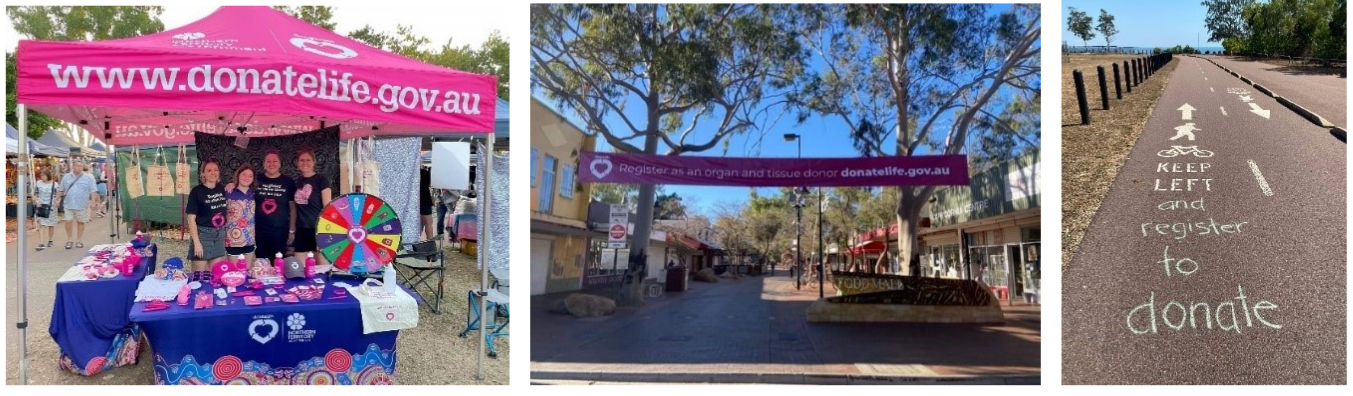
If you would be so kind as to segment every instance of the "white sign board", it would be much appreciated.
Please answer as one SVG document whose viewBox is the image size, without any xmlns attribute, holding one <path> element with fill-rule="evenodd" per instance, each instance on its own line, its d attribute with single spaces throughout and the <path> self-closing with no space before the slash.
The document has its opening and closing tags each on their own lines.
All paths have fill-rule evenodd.
<svg viewBox="0 0 1353 396">
<path fill-rule="evenodd" d="M 608 237 L 608 248 L 613 249 L 621 249 L 626 248 L 626 238 L 628 235 L 628 205 L 618 204 L 614 204 L 610 206 L 610 220 L 607 233 Z"/>
<path fill-rule="evenodd" d="M 469 143 L 457 142 L 433 142 L 432 147 L 432 159 L 431 184 L 432 188 L 462 190 L 469 188 L 470 164 L 470 148 Z"/>
</svg>

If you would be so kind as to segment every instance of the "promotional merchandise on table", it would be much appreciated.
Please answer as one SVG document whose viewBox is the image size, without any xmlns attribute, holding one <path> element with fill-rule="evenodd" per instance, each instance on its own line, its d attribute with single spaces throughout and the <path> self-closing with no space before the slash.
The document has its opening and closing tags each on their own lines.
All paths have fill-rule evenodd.
<svg viewBox="0 0 1353 396">
<path fill-rule="evenodd" d="M 152 348 L 156 383 L 161 384 L 387 384 L 395 382 L 396 342 L 398 330 L 363 334 L 362 306 L 340 283 L 356 284 L 356 280 L 336 277 L 322 283 L 323 277 L 307 279 L 290 279 L 283 285 L 258 288 L 242 287 L 232 294 L 203 284 L 191 292 L 193 304 L 166 303 L 168 308 L 154 309 L 154 302 L 134 304 L 130 313 L 132 320 L 141 326 Z M 393 317 L 389 320 L 416 320 L 417 308 L 410 311 L 414 318 Z M 201 308 L 195 308 L 195 302 L 203 298 L 208 303 Z"/>
<path fill-rule="evenodd" d="M 139 282 L 155 267 L 157 250 L 156 245 L 137 243 L 135 248 L 130 244 L 97 245 L 92 248 L 87 255 L 72 266 L 55 286 L 56 290 L 49 332 L 61 351 L 59 367 L 81 375 L 94 375 L 111 368 L 134 363 L 139 353 L 141 329 L 128 317 Z"/>
<path fill-rule="evenodd" d="M 187 282 L 172 303 L 166 299 L 139 302 L 130 309 L 131 320 L 141 325 L 153 347 L 156 382 L 162 384 L 389 384 L 395 381 L 396 342 L 398 331 L 418 326 L 417 301 L 403 288 L 354 274 L 384 275 L 394 257 L 388 249 L 399 244 L 400 220 L 378 197 L 356 193 L 339 197 L 324 208 L 321 226 L 326 236 L 324 252 L 339 275 L 329 275 L 316 268 L 314 256 L 308 257 L 303 265 L 294 258 L 274 257 L 274 264 L 258 263 L 251 270 L 243 256 L 228 258 L 214 266 L 211 281 Z"/>
</svg>

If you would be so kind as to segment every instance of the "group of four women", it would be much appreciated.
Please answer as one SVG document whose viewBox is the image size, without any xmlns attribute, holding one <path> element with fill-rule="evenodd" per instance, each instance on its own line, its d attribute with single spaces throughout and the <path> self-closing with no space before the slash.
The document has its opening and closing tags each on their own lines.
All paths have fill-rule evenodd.
<svg viewBox="0 0 1353 396">
<path fill-rule="evenodd" d="M 316 161 L 313 152 L 303 150 L 296 155 L 295 163 L 302 176 L 295 179 L 282 175 L 280 154 L 271 150 L 264 155 L 262 175 L 256 175 L 252 166 L 245 164 L 236 169 L 230 182 L 222 184 L 219 161 L 205 160 L 199 166 L 200 183 L 191 190 L 184 209 L 191 238 L 188 255 L 192 265 L 192 280 L 209 279 L 211 266 L 230 256 L 244 255 L 250 264 L 257 257 L 272 259 L 277 253 L 287 254 L 288 246 L 297 259 L 303 261 L 308 253 L 312 253 L 322 264 L 324 260 L 317 251 L 316 234 L 320 213 L 333 197 L 332 189 L 327 179 L 315 172 Z"/>
</svg>

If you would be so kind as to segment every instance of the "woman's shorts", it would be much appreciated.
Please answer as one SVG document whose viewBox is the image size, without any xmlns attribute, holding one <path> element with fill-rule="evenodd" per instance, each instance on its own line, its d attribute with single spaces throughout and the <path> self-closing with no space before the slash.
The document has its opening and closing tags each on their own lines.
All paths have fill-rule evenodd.
<svg viewBox="0 0 1353 396">
<path fill-rule="evenodd" d="M 226 247 L 226 253 L 230 255 L 246 255 L 255 252 L 255 245 L 248 245 L 250 246 L 238 247 Z"/>
<path fill-rule="evenodd" d="M 201 261 L 222 257 L 226 255 L 226 249 L 224 245 L 225 232 L 224 227 L 205 227 L 200 225 L 197 227 L 199 239 L 202 241 L 203 257 L 195 257 L 193 240 L 189 241 L 187 256 L 190 260 Z"/>
</svg>

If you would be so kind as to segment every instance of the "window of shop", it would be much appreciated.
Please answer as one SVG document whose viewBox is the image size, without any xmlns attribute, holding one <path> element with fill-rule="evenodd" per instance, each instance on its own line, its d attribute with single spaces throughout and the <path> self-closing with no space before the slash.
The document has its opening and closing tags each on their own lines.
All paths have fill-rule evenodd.
<svg viewBox="0 0 1353 396">
<path fill-rule="evenodd" d="M 931 246 L 929 256 L 930 258 L 928 272 L 925 276 L 944 278 L 957 279 L 962 277 L 962 264 L 960 260 L 960 253 L 961 247 L 957 244 L 946 244 L 948 245 Z"/>
</svg>

